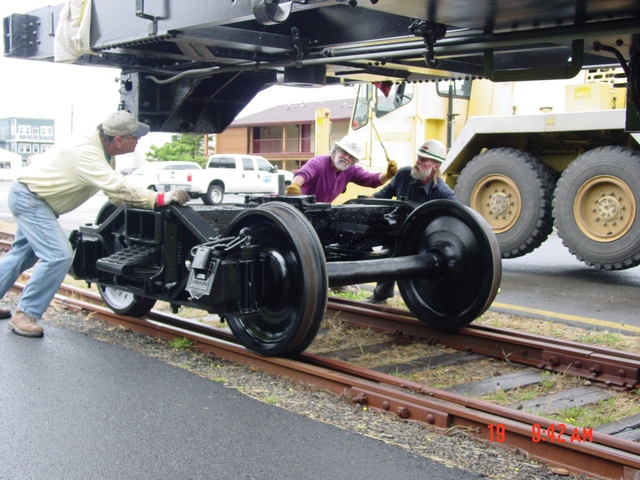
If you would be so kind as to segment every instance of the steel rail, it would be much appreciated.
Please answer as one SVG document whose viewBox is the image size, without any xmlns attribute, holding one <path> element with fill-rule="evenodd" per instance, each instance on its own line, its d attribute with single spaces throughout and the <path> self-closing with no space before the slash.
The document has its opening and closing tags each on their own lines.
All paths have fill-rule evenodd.
<svg viewBox="0 0 640 480">
<path fill-rule="evenodd" d="M 144 319 L 120 316 L 99 305 L 102 301 L 99 294 L 64 285 L 64 295 L 57 295 L 55 301 L 71 309 L 90 311 L 106 322 L 169 341 L 179 337 L 186 337 L 194 342 L 194 349 L 231 361 L 253 366 L 269 373 L 297 380 L 348 398 L 353 402 L 393 414 L 398 417 L 449 430 L 454 429 L 465 431 L 485 441 L 491 441 L 491 426 L 499 426 L 504 429 L 504 444 L 522 449 L 532 457 L 544 463 L 563 467 L 575 473 L 610 479 L 640 479 L 640 444 L 596 432 L 590 432 L 589 439 L 575 442 L 570 432 L 581 431 L 570 425 L 566 425 L 566 434 L 554 436 L 554 441 L 546 441 L 534 436 L 535 429 L 547 430 L 555 424 L 550 420 L 520 411 L 503 407 L 384 374 L 311 354 L 302 354 L 296 360 L 273 357 L 261 357 L 234 343 L 232 334 L 224 330 L 191 322 L 177 316 L 154 311 Z M 23 285 L 17 283 L 14 288 L 21 289 Z"/>
<path fill-rule="evenodd" d="M 584 344 L 560 339 L 554 339 L 512 330 L 507 330 L 472 324 L 454 333 L 443 333 L 432 330 L 414 318 L 408 311 L 380 306 L 365 306 L 360 302 L 331 298 L 328 304 L 327 315 L 347 322 L 351 324 L 391 333 L 398 332 L 460 350 L 464 350 L 550 371 L 567 373 L 609 386 L 629 390 L 640 386 L 640 355 L 597 346 Z"/>
</svg>

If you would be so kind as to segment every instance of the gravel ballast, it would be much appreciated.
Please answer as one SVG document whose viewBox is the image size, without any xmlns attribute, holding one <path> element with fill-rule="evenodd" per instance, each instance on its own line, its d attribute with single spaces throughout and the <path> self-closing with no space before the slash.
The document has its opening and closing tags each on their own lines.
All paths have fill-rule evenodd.
<svg viewBox="0 0 640 480">
<path fill-rule="evenodd" d="M 253 367 L 222 360 L 211 355 L 188 349 L 176 349 L 170 344 L 153 337 L 116 327 L 84 313 L 64 309 L 52 303 L 40 324 L 46 329 L 48 325 L 69 329 L 92 338 L 120 346 L 189 371 L 196 375 L 224 384 L 258 400 L 289 411 L 391 444 L 396 445 L 449 466 L 461 468 L 487 478 L 496 479 L 523 479 L 588 478 L 583 476 L 574 476 L 561 469 L 554 469 L 530 459 L 526 452 L 501 445 L 481 441 L 462 430 L 453 428 L 446 431 L 401 419 L 396 416 L 352 403 L 346 398 L 293 381 L 260 371 Z M 18 294 L 9 292 L 2 301 L 14 309 L 18 300 Z"/>
</svg>

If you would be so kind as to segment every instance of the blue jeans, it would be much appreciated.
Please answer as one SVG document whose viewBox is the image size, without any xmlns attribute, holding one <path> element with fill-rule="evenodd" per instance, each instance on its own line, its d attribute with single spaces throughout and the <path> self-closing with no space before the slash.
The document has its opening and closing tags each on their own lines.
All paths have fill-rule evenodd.
<svg viewBox="0 0 640 480">
<path fill-rule="evenodd" d="M 73 250 L 66 234 L 58 222 L 56 215 L 46 202 L 33 193 L 22 183 L 13 182 L 9 192 L 8 204 L 17 225 L 16 233 L 12 248 L 0 261 L 0 299 L 11 288 L 21 273 L 35 265 L 39 261 L 22 293 L 17 309 L 37 320 L 41 319 L 68 271 L 73 257 Z"/>
</svg>

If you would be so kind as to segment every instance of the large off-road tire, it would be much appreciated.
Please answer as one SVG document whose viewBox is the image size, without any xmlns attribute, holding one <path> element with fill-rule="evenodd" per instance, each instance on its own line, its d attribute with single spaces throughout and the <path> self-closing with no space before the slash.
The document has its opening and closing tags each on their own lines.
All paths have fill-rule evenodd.
<svg viewBox="0 0 640 480">
<path fill-rule="evenodd" d="M 585 153 L 572 162 L 561 176 L 558 182 L 553 201 L 553 212 L 559 237 L 573 255 L 588 265 L 604 270 L 619 270 L 631 268 L 640 264 L 640 222 L 638 216 L 638 195 L 640 191 L 640 153 L 632 149 L 616 146 L 608 146 L 594 149 Z"/>
<path fill-rule="evenodd" d="M 495 148 L 482 153 L 475 157 L 462 171 L 455 188 L 456 195 L 461 202 L 481 214 L 490 225 L 498 240 L 502 258 L 516 258 L 531 252 L 542 244 L 552 231 L 553 223 L 551 202 L 554 185 L 554 175 L 546 165 L 529 153 L 511 148 Z"/>
</svg>

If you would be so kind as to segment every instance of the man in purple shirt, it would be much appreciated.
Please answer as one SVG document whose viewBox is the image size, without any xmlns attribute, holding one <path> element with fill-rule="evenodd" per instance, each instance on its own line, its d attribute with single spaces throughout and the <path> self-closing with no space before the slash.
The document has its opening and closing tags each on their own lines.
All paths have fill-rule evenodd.
<svg viewBox="0 0 640 480">
<path fill-rule="evenodd" d="M 352 182 L 362 186 L 375 188 L 383 184 L 394 176 L 398 168 L 396 162 L 392 160 L 388 162 L 387 170 L 383 173 L 374 173 L 368 172 L 356 164 L 360 161 L 363 144 L 361 140 L 352 136 L 345 136 L 342 140 L 336 142 L 329 155 L 319 155 L 312 158 L 299 170 L 286 191 L 286 195 L 315 195 L 317 202 L 331 202 L 345 191 L 348 183 Z"/>
</svg>

